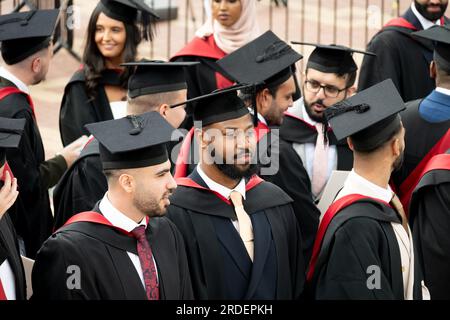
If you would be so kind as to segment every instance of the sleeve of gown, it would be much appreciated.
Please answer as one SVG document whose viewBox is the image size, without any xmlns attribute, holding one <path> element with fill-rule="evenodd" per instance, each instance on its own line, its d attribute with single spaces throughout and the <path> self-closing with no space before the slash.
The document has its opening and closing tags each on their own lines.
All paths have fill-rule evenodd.
<svg viewBox="0 0 450 320">
<path fill-rule="evenodd" d="M 320 212 L 312 200 L 311 185 L 308 175 L 297 154 L 280 144 L 280 170 L 272 177 L 269 180 L 278 186 L 290 196 L 294 200 L 292 206 L 300 228 L 302 236 L 302 249 L 305 261 L 309 261 L 310 257 L 312 253 L 312 249 L 320 219 Z"/>
<path fill-rule="evenodd" d="M 330 248 L 329 255 L 326 266 L 321 269 L 317 284 L 315 298 L 319 300 L 336 299 L 372 300 L 381 295 L 386 299 L 393 299 L 394 297 L 388 277 L 383 272 L 378 245 L 383 232 L 378 222 L 372 219 L 359 217 L 351 219 L 336 231 L 333 242 Z M 374 274 L 369 268 L 373 268 L 373 266 L 379 266 L 379 290 L 371 286 L 377 284 L 369 277 Z M 374 289 L 378 291 L 376 297 Z"/>
<path fill-rule="evenodd" d="M 82 265 L 83 255 L 80 250 L 74 244 L 72 240 L 68 240 L 64 234 L 60 233 L 50 237 L 43 245 L 37 255 L 32 272 L 33 299 L 38 300 L 73 300 L 90 299 L 86 293 L 84 285 L 90 281 L 83 281 L 84 278 L 89 276 L 89 270 Z"/>
<path fill-rule="evenodd" d="M 398 90 L 401 90 L 402 86 L 401 81 L 401 65 L 397 47 L 392 42 L 392 40 L 389 36 L 388 31 L 375 36 L 367 47 L 367 51 L 377 54 L 376 57 L 368 56 L 364 56 L 360 73 L 358 87 L 358 91 L 366 89 L 376 84 L 389 78 L 392 79 Z"/>
<path fill-rule="evenodd" d="M 89 119 L 89 103 L 84 84 L 83 82 L 76 82 L 68 85 L 66 89 L 62 100 L 59 117 L 59 123 L 61 138 L 63 145 L 66 146 L 83 135 L 89 135 L 88 131 L 83 127 L 87 123 L 85 119 Z"/>
</svg>

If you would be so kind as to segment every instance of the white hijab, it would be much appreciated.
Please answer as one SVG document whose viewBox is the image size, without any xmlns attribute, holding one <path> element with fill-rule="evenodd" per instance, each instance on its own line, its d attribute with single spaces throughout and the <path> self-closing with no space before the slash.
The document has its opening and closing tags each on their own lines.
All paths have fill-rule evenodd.
<svg viewBox="0 0 450 320">
<path fill-rule="evenodd" d="M 204 25 L 197 30 L 196 36 L 200 38 L 205 38 L 213 34 L 216 43 L 219 48 L 227 54 L 231 53 L 256 38 L 260 35 L 260 30 L 257 21 L 256 0 L 240 0 L 242 7 L 241 15 L 234 25 L 227 27 L 222 26 L 219 22 L 212 18 L 211 13 L 208 17 Z M 211 0 L 207 1 L 210 9 L 211 7 Z"/>
</svg>

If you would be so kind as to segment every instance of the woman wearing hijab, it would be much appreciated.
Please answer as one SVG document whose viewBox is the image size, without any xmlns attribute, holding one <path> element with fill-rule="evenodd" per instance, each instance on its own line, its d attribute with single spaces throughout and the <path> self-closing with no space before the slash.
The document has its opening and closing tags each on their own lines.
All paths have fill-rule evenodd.
<svg viewBox="0 0 450 320">
<path fill-rule="evenodd" d="M 88 26 L 86 44 L 83 56 L 83 66 L 72 77 L 65 89 L 60 111 L 60 126 L 61 138 L 64 146 L 75 140 L 80 136 L 88 134 L 83 125 L 87 124 L 119 118 L 126 116 L 126 96 L 128 79 L 133 70 L 121 67 L 121 63 L 136 61 L 138 46 L 143 40 L 152 40 L 154 21 L 157 17 L 148 5 L 142 0 L 101 0 L 91 15 Z"/>
<path fill-rule="evenodd" d="M 211 10 L 211 14 L 203 26 L 197 31 L 194 39 L 189 43 L 170 60 L 175 61 L 200 61 L 200 65 L 189 70 L 188 81 L 188 97 L 191 98 L 210 93 L 215 90 L 225 88 L 230 86 L 234 83 L 217 72 L 217 67 L 215 62 L 256 38 L 260 35 L 259 29 L 256 16 L 256 0 L 210 0 Z"/>
</svg>

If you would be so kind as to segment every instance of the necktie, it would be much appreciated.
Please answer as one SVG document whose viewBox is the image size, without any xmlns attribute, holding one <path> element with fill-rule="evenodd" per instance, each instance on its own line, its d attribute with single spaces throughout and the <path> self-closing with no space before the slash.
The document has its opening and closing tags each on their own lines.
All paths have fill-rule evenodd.
<svg viewBox="0 0 450 320">
<path fill-rule="evenodd" d="M 390 203 L 401 217 L 402 221 L 402 225 L 408 234 L 409 235 L 408 221 L 402 204 L 400 200 L 396 194 L 394 194 L 392 199 L 391 199 Z"/>
<path fill-rule="evenodd" d="M 1 279 L 0 280 L 0 301 L 5 300 L 7 300 L 6 294 L 5 294 Z"/>
<path fill-rule="evenodd" d="M 312 182 L 312 190 L 314 195 L 318 196 L 324 187 L 326 183 L 327 179 L 328 167 L 328 148 L 329 150 L 328 142 L 326 145 L 324 140 L 323 125 L 322 123 L 317 123 L 316 128 L 318 133 L 315 148 L 313 167 Z"/>
<path fill-rule="evenodd" d="M 254 238 L 252 225 L 250 217 L 244 209 L 243 204 L 242 196 L 238 191 L 233 191 L 230 195 L 230 199 L 234 206 L 235 212 L 238 220 L 239 226 L 239 233 L 241 237 L 250 258 L 253 262 L 254 248 Z"/>
<path fill-rule="evenodd" d="M 132 231 L 133 236 L 137 239 L 137 249 L 140 262 L 143 273 L 144 280 L 146 292 L 148 300 L 159 300 L 159 290 L 157 281 L 156 268 L 153 259 L 152 251 L 151 249 L 145 233 L 145 226 L 139 226 Z"/>
</svg>

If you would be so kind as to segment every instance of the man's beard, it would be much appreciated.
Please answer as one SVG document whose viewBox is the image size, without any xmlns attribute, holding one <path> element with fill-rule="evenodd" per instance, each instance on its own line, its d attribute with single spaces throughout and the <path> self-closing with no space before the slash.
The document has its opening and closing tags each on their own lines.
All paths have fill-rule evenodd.
<svg viewBox="0 0 450 320">
<path fill-rule="evenodd" d="M 155 200 L 157 199 L 152 199 L 151 197 L 146 194 L 139 194 L 133 199 L 133 203 L 136 208 L 147 216 L 152 217 L 164 216 L 167 210 L 166 208 L 161 208 L 160 203 L 160 201 Z M 167 197 L 171 195 L 173 191 L 167 191 L 163 196 L 163 197 Z"/>
<path fill-rule="evenodd" d="M 444 14 L 447 8 L 448 4 L 449 3 L 437 5 L 431 4 L 421 4 L 416 0 L 414 0 L 415 6 L 419 13 L 425 18 L 430 21 L 435 21 L 441 18 Z M 427 8 L 432 6 L 437 6 L 441 8 L 440 12 L 436 13 L 428 13 Z"/>
<path fill-rule="evenodd" d="M 312 108 L 312 107 L 314 104 L 318 104 L 323 106 L 323 100 L 320 99 L 315 101 L 310 104 L 306 102 L 306 100 L 304 101 L 305 109 L 309 117 L 314 121 L 321 123 L 325 123 L 326 121 L 324 114 L 322 112 L 322 116 L 319 116 L 313 113 Z"/>
<path fill-rule="evenodd" d="M 220 171 L 229 178 L 233 180 L 241 180 L 242 178 L 247 179 L 251 178 L 252 176 L 258 172 L 258 165 L 256 164 L 251 164 L 245 169 L 241 169 L 237 166 L 233 164 L 216 164 L 216 166 L 219 170 Z"/>
<path fill-rule="evenodd" d="M 402 151 L 402 152 L 396 160 L 394 161 L 393 166 L 393 171 L 396 172 L 400 170 L 402 168 L 404 160 L 404 151 Z"/>
</svg>

